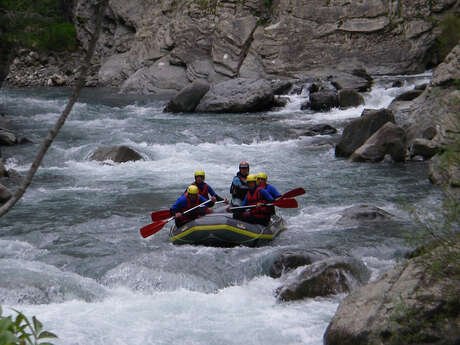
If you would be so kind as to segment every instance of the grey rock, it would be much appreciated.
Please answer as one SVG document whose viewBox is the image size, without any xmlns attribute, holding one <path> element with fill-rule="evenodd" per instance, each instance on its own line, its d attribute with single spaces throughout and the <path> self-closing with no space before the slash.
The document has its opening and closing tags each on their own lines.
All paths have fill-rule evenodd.
<svg viewBox="0 0 460 345">
<path fill-rule="evenodd" d="M 391 110 L 383 109 L 373 110 L 365 109 L 360 118 L 353 120 L 345 126 L 340 142 L 337 145 L 335 149 L 335 155 L 338 157 L 348 157 L 366 141 L 371 136 L 386 123 L 390 122 L 394 123 L 395 121 L 393 114 Z"/>
<path fill-rule="evenodd" d="M 171 100 L 169 102 L 164 110 L 166 112 L 170 112 L 174 113 L 181 112 L 193 112 L 198 105 L 203 96 L 207 93 L 210 87 L 208 83 L 204 81 L 197 80 L 188 86 L 183 89 Z"/>
<path fill-rule="evenodd" d="M 372 77 L 369 76 L 365 70 L 355 70 L 351 73 L 341 73 L 330 78 L 331 82 L 337 90 L 347 89 L 348 90 L 353 90 L 357 92 L 366 92 L 370 90 L 372 86 L 373 81 Z"/>
<path fill-rule="evenodd" d="M 332 135 L 337 133 L 337 129 L 327 124 L 316 124 L 318 125 L 313 125 L 305 127 L 299 128 L 294 128 L 290 130 L 299 136 L 306 136 L 327 135 Z"/>
<path fill-rule="evenodd" d="M 265 80 L 256 80 L 250 79 L 238 78 L 213 85 L 205 96 L 201 100 L 196 109 L 197 112 L 214 112 L 219 113 L 226 112 L 230 113 L 241 112 L 250 112 L 265 111 L 271 109 L 275 103 L 273 90 L 269 82 Z"/>
<path fill-rule="evenodd" d="M 340 219 L 337 222 L 337 224 L 344 225 L 349 225 L 365 223 L 374 222 L 388 221 L 394 219 L 393 215 L 377 207 L 370 205 L 361 204 L 350 207 L 342 211 Z"/>
<path fill-rule="evenodd" d="M 335 107 L 339 106 L 338 100 L 338 96 L 336 91 L 319 91 L 310 95 L 310 99 L 309 104 L 310 108 L 315 111 L 327 111 Z"/>
<path fill-rule="evenodd" d="M 444 265 L 436 270 L 430 269 L 430 263 L 435 257 L 437 261 L 443 253 L 439 251 L 424 257 L 419 257 L 403 263 L 391 269 L 376 281 L 364 286 L 348 295 L 340 304 L 335 315 L 324 334 L 324 345 L 380 344 L 417 344 L 428 343 L 436 345 L 453 345 L 460 343 L 460 327 L 458 309 L 458 297 L 460 293 L 460 285 L 458 279 L 452 278 L 452 265 Z M 452 314 L 449 310 L 456 310 Z M 439 314 L 444 317 L 438 318 Z"/>
<path fill-rule="evenodd" d="M 277 290 L 277 298 L 282 301 L 290 301 L 321 296 L 325 296 L 353 291 L 366 282 L 370 276 L 369 272 L 365 265 L 360 261 L 356 259 L 348 257 L 334 257 L 319 261 L 305 267 L 299 268 L 288 274 L 285 282 Z"/>
<path fill-rule="evenodd" d="M 111 160 L 111 161 L 119 163 L 141 160 L 143 159 L 141 155 L 132 149 L 126 146 L 116 146 L 112 147 L 103 147 L 96 149 L 90 157 L 90 160 L 101 161 Z"/>
<path fill-rule="evenodd" d="M 439 152 L 440 149 L 438 145 L 434 142 L 432 140 L 428 140 L 423 138 L 415 138 L 410 145 L 409 152 L 411 158 L 417 156 L 421 156 L 425 159 L 429 159 Z"/>
<path fill-rule="evenodd" d="M 448 55 L 445 59 L 435 70 L 432 77 L 431 84 L 434 86 L 447 86 L 452 83 L 456 80 L 460 80 L 460 42 L 454 48 Z"/>
<path fill-rule="evenodd" d="M 395 162 L 405 162 L 407 141 L 404 129 L 390 122 L 387 122 L 350 156 L 350 160 L 354 162 L 379 162 L 383 160 L 388 153 Z"/>
<path fill-rule="evenodd" d="M 270 83 L 272 87 L 274 95 L 283 95 L 288 94 L 288 93 L 291 89 L 293 85 L 293 82 L 289 80 L 270 80 Z"/>
<path fill-rule="evenodd" d="M 15 134 L 11 131 L 3 128 L 0 128 L 0 145 L 11 146 L 16 145 L 17 143 L 17 138 Z"/>
<path fill-rule="evenodd" d="M 287 97 L 283 97 L 277 96 L 276 95 L 274 103 L 274 107 L 278 108 L 282 108 L 286 106 L 290 101 L 291 100 Z"/>
<path fill-rule="evenodd" d="M 393 101 L 393 102 L 404 101 L 411 101 L 416 98 L 420 96 L 423 92 L 423 90 L 419 90 L 415 89 L 403 93 L 397 96 Z"/>
<path fill-rule="evenodd" d="M 171 65 L 167 57 L 156 62 L 151 66 L 142 68 L 138 70 L 122 83 L 121 92 L 131 93 L 133 92 L 145 94 L 162 94 L 166 95 L 171 94 L 175 94 L 189 84 L 186 75 L 186 71 L 183 67 Z"/>
<path fill-rule="evenodd" d="M 360 105 L 364 104 L 364 100 L 363 96 L 358 93 L 357 91 L 349 89 L 343 89 L 338 92 L 338 103 L 340 108 L 345 109 L 351 107 L 356 107 Z"/>
<path fill-rule="evenodd" d="M 279 278 L 284 274 L 289 272 L 297 268 L 297 267 L 309 265 L 317 261 L 322 260 L 328 257 L 328 254 L 317 251 L 307 251 L 309 252 L 302 251 L 288 250 L 290 251 L 283 252 L 278 255 L 270 266 L 269 271 L 269 275 L 274 278 Z"/>
<path fill-rule="evenodd" d="M 1 159 L 0 160 L 0 178 L 3 177 L 7 177 L 8 175 L 8 173 Z"/>
</svg>

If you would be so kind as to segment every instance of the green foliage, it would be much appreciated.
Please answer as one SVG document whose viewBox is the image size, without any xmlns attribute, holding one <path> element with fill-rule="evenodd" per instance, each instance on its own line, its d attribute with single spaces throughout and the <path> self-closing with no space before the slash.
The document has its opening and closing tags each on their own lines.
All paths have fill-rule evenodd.
<svg viewBox="0 0 460 345">
<path fill-rule="evenodd" d="M 273 1 L 274 0 L 264 0 L 265 6 L 269 9 L 271 8 Z"/>
<path fill-rule="evenodd" d="M 63 8 L 64 0 L 1 0 L 0 7 L 8 14 L 4 17 L 8 19 L 8 25 L 3 39 L 19 46 L 35 49 L 64 51 L 62 50 L 73 50 L 77 47 L 76 32 L 74 25 L 67 21 Z"/>
<path fill-rule="evenodd" d="M 435 41 L 429 52 L 431 56 L 431 61 L 426 67 L 431 68 L 442 62 L 448 54 L 458 43 L 460 39 L 460 16 L 451 14 L 444 17 L 438 24 L 442 31 Z"/>
<path fill-rule="evenodd" d="M 0 307 L 0 345 L 52 345 L 51 343 L 41 340 L 46 339 L 57 338 L 57 336 L 50 332 L 43 330 L 43 325 L 34 315 L 31 322 L 24 314 L 15 310 L 16 314 L 17 314 L 15 318 L 12 316 L 3 316 L 1 305 Z"/>
</svg>

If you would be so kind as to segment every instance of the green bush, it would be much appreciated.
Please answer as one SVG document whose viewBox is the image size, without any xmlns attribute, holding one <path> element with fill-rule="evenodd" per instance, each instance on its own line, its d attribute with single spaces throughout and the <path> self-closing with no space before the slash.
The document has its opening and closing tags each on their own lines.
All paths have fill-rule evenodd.
<svg viewBox="0 0 460 345">
<path fill-rule="evenodd" d="M 43 325 L 34 315 L 32 318 L 32 322 L 23 314 L 21 312 L 14 310 L 17 314 L 15 318 L 12 316 L 3 316 L 1 305 L 0 308 L 0 345 L 52 345 L 51 343 L 41 340 L 58 337 L 54 334 L 43 330 Z"/>
<path fill-rule="evenodd" d="M 46 27 L 40 32 L 39 36 L 39 45 L 46 49 L 51 50 L 74 50 L 77 43 L 75 26 L 71 23 L 66 22 L 62 23 L 53 23 Z"/>
</svg>

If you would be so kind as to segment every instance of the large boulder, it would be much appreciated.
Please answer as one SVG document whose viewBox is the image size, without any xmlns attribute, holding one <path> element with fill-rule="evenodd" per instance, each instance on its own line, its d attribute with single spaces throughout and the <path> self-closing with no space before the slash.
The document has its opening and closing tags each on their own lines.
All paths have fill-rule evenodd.
<svg viewBox="0 0 460 345">
<path fill-rule="evenodd" d="M 270 266 L 269 271 L 269 275 L 274 278 L 278 278 L 287 273 L 301 266 L 311 265 L 314 262 L 322 260 L 330 256 L 326 253 L 315 251 L 308 251 L 290 250 L 281 253 L 276 257 L 274 261 Z"/>
<path fill-rule="evenodd" d="M 404 129 L 390 122 L 387 122 L 350 156 L 350 160 L 354 162 L 379 162 L 383 160 L 386 154 L 390 154 L 392 159 L 397 162 L 405 162 L 407 142 L 406 135 Z"/>
<path fill-rule="evenodd" d="M 366 282 L 370 276 L 369 272 L 364 263 L 356 259 L 349 257 L 333 257 L 312 264 L 305 267 L 300 267 L 289 274 L 282 286 L 277 289 L 277 296 L 279 300 L 286 301 L 298 300 L 306 298 L 311 298 L 349 292 L 354 290 Z"/>
<path fill-rule="evenodd" d="M 392 102 L 407 101 L 411 101 L 416 98 L 420 96 L 423 92 L 423 90 L 414 89 L 405 92 L 397 96 Z"/>
<path fill-rule="evenodd" d="M 393 114 L 390 110 L 384 109 L 373 110 L 369 109 L 365 109 L 360 118 L 353 120 L 345 126 L 340 142 L 337 145 L 335 149 L 335 155 L 338 157 L 348 157 L 358 148 L 371 136 L 387 122 L 395 122 Z"/>
<path fill-rule="evenodd" d="M 331 82 L 337 90 L 353 90 L 357 92 L 366 92 L 370 90 L 372 85 L 373 81 L 372 77 L 364 70 L 357 69 L 352 71 L 352 73 L 340 73 L 331 77 L 330 80 Z"/>
<path fill-rule="evenodd" d="M 0 129 L 0 145 L 11 146 L 17 144 L 17 138 L 15 134 L 11 131 L 7 129 L 1 128 Z"/>
<path fill-rule="evenodd" d="M 210 89 L 207 93 L 201 100 L 195 111 L 198 112 L 235 113 L 240 112 L 252 112 L 265 111 L 271 109 L 275 103 L 275 99 L 273 89 L 268 81 L 260 79 L 257 80 L 253 79 L 238 78 L 212 85 Z"/>
<path fill-rule="evenodd" d="M 352 107 L 356 107 L 364 104 L 364 100 L 363 96 L 358 93 L 357 91 L 350 89 L 343 89 L 338 92 L 338 103 L 340 108 L 344 109 Z"/>
<path fill-rule="evenodd" d="M 331 90 L 329 91 L 320 91 L 310 94 L 309 106 L 312 110 L 317 111 L 327 111 L 331 109 L 339 106 L 338 95 L 336 91 Z"/>
<path fill-rule="evenodd" d="M 132 149 L 126 146 L 117 146 L 113 147 L 103 147 L 96 149 L 90 157 L 90 160 L 101 161 L 105 161 L 110 160 L 114 162 L 121 163 L 131 161 L 135 161 L 143 159 L 141 155 Z"/>
<path fill-rule="evenodd" d="M 417 138 L 412 141 L 410 145 L 409 152 L 410 158 L 417 157 L 415 156 L 420 156 L 424 158 L 426 160 L 431 158 L 432 157 L 440 151 L 440 149 L 437 143 L 431 140 L 429 140 L 422 138 Z"/>
<path fill-rule="evenodd" d="M 164 110 L 166 112 L 178 113 L 179 112 L 193 112 L 197 106 L 204 95 L 209 91 L 210 85 L 206 81 L 198 80 L 191 84 L 180 91 L 167 105 Z"/>
<path fill-rule="evenodd" d="M 336 223 L 342 225 L 347 225 L 367 223 L 375 222 L 388 221 L 395 219 L 393 215 L 377 207 L 370 205 L 366 205 L 363 204 L 350 207 L 342 211 L 340 219 Z"/>
<path fill-rule="evenodd" d="M 341 302 L 336 313 L 324 334 L 324 345 L 333 345 L 380 344 L 384 345 L 399 344 L 412 344 L 455 345 L 460 343 L 460 307 L 459 303 L 460 289 L 460 284 L 458 280 L 458 269 L 453 262 L 433 267 L 429 266 L 435 262 L 442 262 L 442 254 L 450 255 L 449 250 L 443 249 L 439 252 L 412 259 L 391 269 L 378 280 L 360 288 L 349 295 Z"/>
</svg>

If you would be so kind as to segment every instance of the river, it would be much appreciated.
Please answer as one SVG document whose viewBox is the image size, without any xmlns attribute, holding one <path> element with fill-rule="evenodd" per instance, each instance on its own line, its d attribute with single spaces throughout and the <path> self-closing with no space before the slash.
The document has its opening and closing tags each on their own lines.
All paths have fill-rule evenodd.
<svg viewBox="0 0 460 345">
<path fill-rule="evenodd" d="M 322 344 L 322 336 L 343 295 L 283 303 L 277 301 L 274 292 L 282 281 L 268 276 L 269 266 L 280 253 L 288 251 L 321 251 L 360 258 L 372 272 L 372 279 L 393 265 L 407 250 L 403 236 L 417 227 L 406 212 L 406 206 L 426 207 L 437 202 L 441 194 L 427 179 L 426 162 L 358 164 L 335 158 L 330 136 L 296 137 L 291 128 L 326 122 L 342 131 L 345 121 L 360 116 L 364 107 L 318 113 L 299 111 L 304 96 L 290 95 L 291 103 L 283 110 L 253 114 L 170 114 L 161 112 L 167 99 L 121 95 L 105 89 L 86 89 L 47 155 L 31 186 L 19 204 L 0 220 L 0 302 L 8 315 L 14 307 L 30 316 L 36 315 L 46 328 L 59 336 L 55 344 L 77 345 L 201 344 L 236 345 Z M 250 161 L 251 172 L 266 172 L 271 183 L 282 193 L 297 187 L 304 187 L 308 193 L 298 198 L 299 209 L 278 209 L 287 222 L 287 228 L 271 245 L 258 248 L 216 248 L 172 245 L 168 241 L 168 226 L 144 240 L 138 230 L 149 222 L 150 211 L 168 208 L 193 179 L 194 170 L 205 170 L 207 182 L 222 196 L 229 196 L 229 186 L 241 160 Z M 25 174 L 42 140 L 65 106 L 70 90 L 57 88 L 0 90 L 0 103 L 21 133 L 35 143 L 1 149 L 6 166 Z M 341 226 L 337 224 L 341 210 L 362 203 L 380 207 L 396 216 L 396 220 L 384 226 Z M 365 94 L 366 108 L 386 108 L 395 96 L 429 80 L 429 74 L 400 77 L 405 82 L 401 88 L 390 87 L 395 77 L 378 79 L 371 91 Z M 87 158 L 99 146 L 128 145 L 140 153 L 145 160 L 113 165 L 91 161 Z"/>
</svg>

